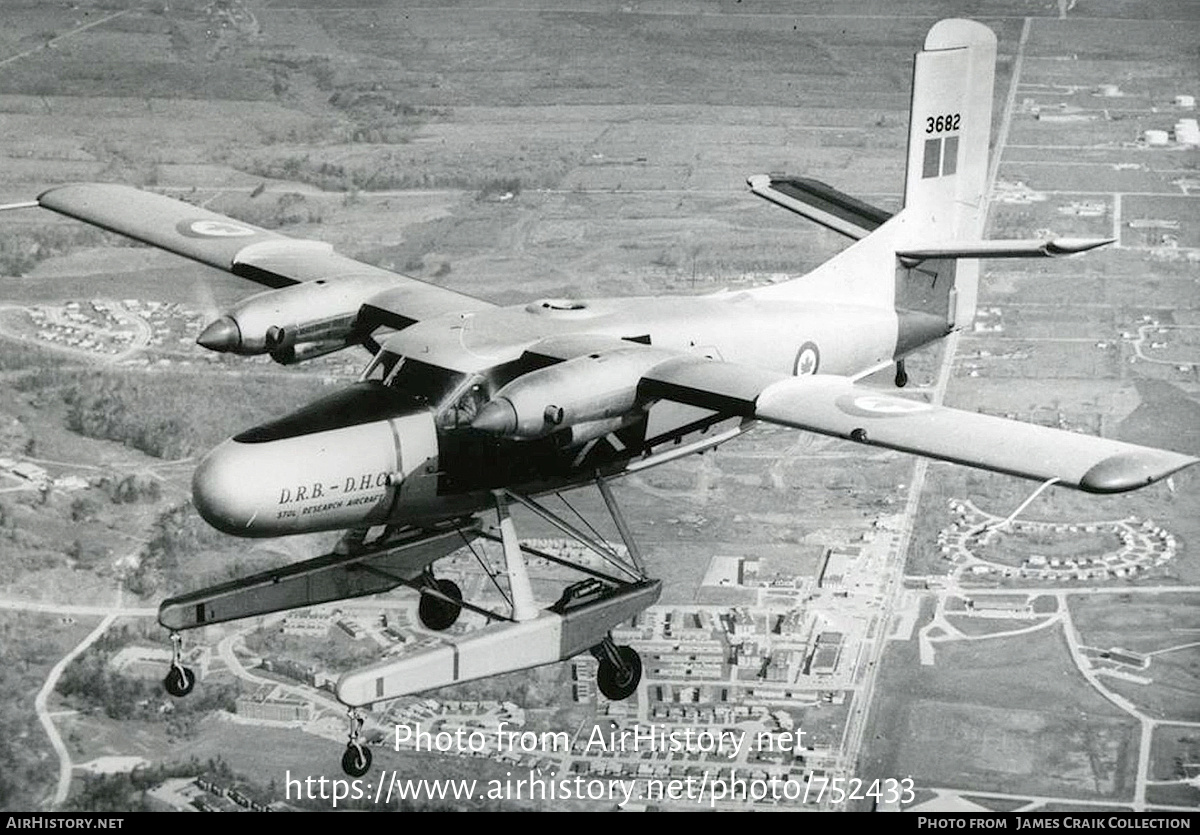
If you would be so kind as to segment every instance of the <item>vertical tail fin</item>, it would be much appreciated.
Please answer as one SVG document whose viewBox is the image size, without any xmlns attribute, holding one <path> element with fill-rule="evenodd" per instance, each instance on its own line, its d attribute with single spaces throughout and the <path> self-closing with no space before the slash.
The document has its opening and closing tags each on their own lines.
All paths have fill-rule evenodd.
<svg viewBox="0 0 1200 835">
<path fill-rule="evenodd" d="M 899 357 L 973 320 L 978 284 L 978 261 L 968 256 L 932 256 L 921 259 L 901 259 L 897 253 L 934 244 L 961 243 L 980 240 L 984 215 L 997 37 L 986 26 L 970 20 L 948 19 L 934 24 L 915 60 L 903 210 L 892 217 L 881 211 L 871 220 L 852 199 L 817 182 L 760 176 L 749 180 L 753 192 L 859 240 L 807 275 L 755 291 L 759 297 L 854 304 L 895 309 L 899 322 L 895 356 Z"/>
<path fill-rule="evenodd" d="M 909 235 L 930 240 L 969 241 L 981 238 L 987 186 L 996 45 L 995 34 L 984 25 L 970 20 L 950 19 L 937 22 L 928 32 L 923 49 L 915 58 L 904 204 Z M 932 313 L 944 313 L 949 324 L 961 327 L 973 320 L 978 288 L 979 261 L 959 260 L 926 261 L 918 270 L 898 271 L 897 308 Z"/>
</svg>

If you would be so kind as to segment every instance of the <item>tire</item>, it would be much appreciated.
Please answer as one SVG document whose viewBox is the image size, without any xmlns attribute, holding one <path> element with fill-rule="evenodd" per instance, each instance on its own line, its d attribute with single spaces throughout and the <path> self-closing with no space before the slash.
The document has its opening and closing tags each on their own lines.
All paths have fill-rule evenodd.
<svg viewBox="0 0 1200 835">
<path fill-rule="evenodd" d="M 181 698 L 192 692 L 195 684 L 195 675 L 189 668 L 174 666 L 173 664 L 163 682 L 164 687 L 170 695 Z"/>
<path fill-rule="evenodd" d="M 348 745 L 342 757 L 341 763 L 343 771 L 348 775 L 356 778 L 361 777 L 369 771 L 372 761 L 372 755 L 370 749 L 364 746 L 357 747 L 353 745 Z"/>
<path fill-rule="evenodd" d="M 431 630 L 440 631 L 447 629 L 456 622 L 462 610 L 460 605 L 442 600 L 427 594 L 422 594 L 419 602 L 418 613 L 422 625 Z M 462 601 L 462 593 L 460 588 L 452 581 L 444 579 L 436 581 L 438 590 L 444 595 L 457 601 Z"/>
<path fill-rule="evenodd" d="M 628 646 L 621 646 L 616 648 L 626 669 L 623 670 L 606 659 L 600 661 L 597 677 L 597 686 L 605 697 L 613 701 L 619 701 L 629 697 L 636 691 L 642 675 L 642 662 L 637 652 Z"/>
</svg>

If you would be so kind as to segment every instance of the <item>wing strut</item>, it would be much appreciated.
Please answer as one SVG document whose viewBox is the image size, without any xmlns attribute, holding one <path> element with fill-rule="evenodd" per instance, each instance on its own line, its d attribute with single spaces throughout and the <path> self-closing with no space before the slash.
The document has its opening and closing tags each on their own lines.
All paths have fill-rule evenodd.
<svg viewBox="0 0 1200 835">
<path fill-rule="evenodd" d="M 607 483 L 603 478 L 597 477 L 596 483 L 621 537 L 626 546 L 629 557 L 640 574 L 645 578 L 646 572 L 640 551 L 629 527 Z"/>
</svg>

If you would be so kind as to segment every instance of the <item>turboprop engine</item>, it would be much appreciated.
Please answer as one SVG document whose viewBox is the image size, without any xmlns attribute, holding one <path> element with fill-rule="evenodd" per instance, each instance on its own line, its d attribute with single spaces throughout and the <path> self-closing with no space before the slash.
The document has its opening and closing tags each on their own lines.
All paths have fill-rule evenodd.
<svg viewBox="0 0 1200 835">
<path fill-rule="evenodd" d="M 280 363 L 290 364 L 341 349 L 352 343 L 359 311 L 365 301 L 394 285 L 394 281 L 386 276 L 360 276 L 309 281 L 256 294 L 245 299 L 207 326 L 197 339 L 198 344 L 210 350 L 245 355 L 269 354 Z"/>
<path fill-rule="evenodd" d="M 611 432 L 638 415 L 645 404 L 640 402 L 637 391 L 640 380 L 648 370 L 679 354 L 650 348 L 632 347 L 579 356 L 526 374 L 502 387 L 480 411 L 471 424 L 475 429 L 514 439 L 531 440 L 565 429 L 571 429 L 571 441 L 576 442 Z"/>
</svg>

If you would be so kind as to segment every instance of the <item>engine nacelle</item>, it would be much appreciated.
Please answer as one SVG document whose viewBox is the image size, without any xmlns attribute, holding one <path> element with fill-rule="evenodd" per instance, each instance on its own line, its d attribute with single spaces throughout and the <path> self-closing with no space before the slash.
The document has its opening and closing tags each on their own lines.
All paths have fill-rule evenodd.
<svg viewBox="0 0 1200 835">
<path fill-rule="evenodd" d="M 347 347 L 350 343 L 344 340 L 308 342 L 303 342 L 272 350 L 270 354 L 273 360 L 283 365 L 293 365 L 338 351 Z"/>
<path fill-rule="evenodd" d="M 585 424 L 595 424 L 597 428 L 610 424 L 615 427 L 642 407 L 637 394 L 638 383 L 649 369 L 678 354 L 651 348 L 628 348 L 581 356 L 526 374 L 502 387 L 471 422 L 473 428 L 509 438 L 530 440 L 546 436 L 561 429 L 578 427 L 586 434 Z"/>
<path fill-rule="evenodd" d="M 292 361 L 321 355 L 298 349 L 309 343 L 320 343 L 328 349 L 319 353 L 327 353 L 349 344 L 354 332 L 358 314 L 364 302 L 395 284 L 386 276 L 351 277 L 319 279 L 256 294 L 240 302 L 206 328 L 197 339 L 197 343 L 210 350 L 246 355 L 271 354 L 278 357 L 293 357 Z"/>
</svg>

